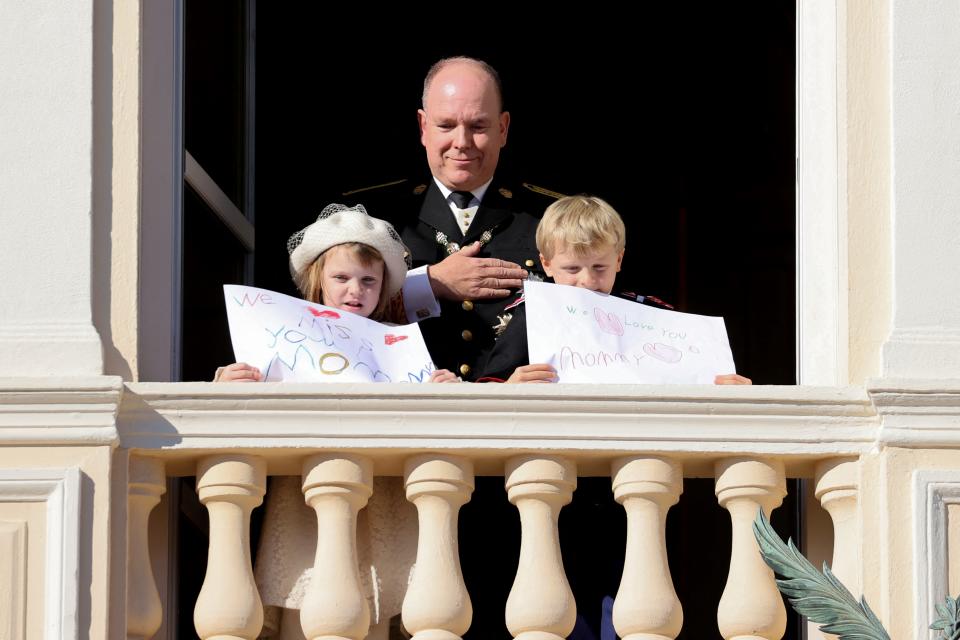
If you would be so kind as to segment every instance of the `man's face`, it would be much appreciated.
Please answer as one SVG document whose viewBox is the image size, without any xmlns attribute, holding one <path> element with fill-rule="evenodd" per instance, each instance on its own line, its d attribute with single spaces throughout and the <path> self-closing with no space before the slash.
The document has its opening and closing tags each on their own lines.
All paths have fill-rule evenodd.
<svg viewBox="0 0 960 640">
<path fill-rule="evenodd" d="M 426 150 L 427 158 L 433 176 L 450 189 L 470 191 L 488 182 L 492 177 L 497 166 L 500 150 L 506 143 L 509 120 L 509 113 L 500 113 L 499 101 L 494 83 L 487 74 L 475 65 L 467 63 L 455 63 L 447 66 L 432 79 L 426 98 L 425 109 L 418 110 L 421 140 Z"/>
</svg>

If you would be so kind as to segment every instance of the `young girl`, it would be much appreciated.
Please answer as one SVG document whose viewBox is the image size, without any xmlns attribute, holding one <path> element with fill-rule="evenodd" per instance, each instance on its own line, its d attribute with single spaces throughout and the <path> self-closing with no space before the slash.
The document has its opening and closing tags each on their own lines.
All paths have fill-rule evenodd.
<svg viewBox="0 0 960 640">
<path fill-rule="evenodd" d="M 388 324 L 406 323 L 403 307 L 398 295 L 402 288 L 409 264 L 409 252 L 392 226 L 383 220 L 370 217 L 362 205 L 350 207 L 340 204 L 330 204 L 324 208 L 314 223 L 291 236 L 287 244 L 293 280 L 306 300 L 353 313 Z M 257 368 L 245 363 L 236 363 L 217 369 L 214 381 L 261 381 L 263 375 Z M 452 372 L 442 369 L 431 373 L 430 382 L 455 382 L 459 380 Z"/>
<path fill-rule="evenodd" d="M 402 302 L 398 299 L 409 265 L 409 253 L 391 224 L 368 216 L 364 207 L 333 204 L 326 206 L 315 222 L 291 237 L 288 242 L 291 274 L 305 299 L 376 320 L 405 322 Z M 299 476 L 272 476 L 265 506 L 265 513 L 255 566 L 255 578 L 266 611 L 262 638 L 303 639 L 298 610 L 312 575 L 317 536 L 316 514 L 305 503 Z M 360 576 L 367 595 L 373 626 L 369 637 L 385 638 L 390 618 L 399 614 L 411 567 L 416 555 L 417 533 L 416 511 L 406 498 L 400 477 L 375 477 L 373 494 L 358 517 L 357 529 Z M 261 371 L 245 363 L 235 363 L 217 370 L 215 381 L 261 381 Z M 459 382 L 459 378 L 447 370 L 436 370 L 431 376 L 431 382 Z"/>
</svg>

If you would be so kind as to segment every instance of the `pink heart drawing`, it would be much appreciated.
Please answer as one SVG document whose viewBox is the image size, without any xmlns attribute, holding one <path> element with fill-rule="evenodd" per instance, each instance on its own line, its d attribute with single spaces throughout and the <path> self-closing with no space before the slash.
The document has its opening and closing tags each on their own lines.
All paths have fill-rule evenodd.
<svg viewBox="0 0 960 640">
<path fill-rule="evenodd" d="M 339 319 L 340 315 L 333 311 L 327 310 L 318 310 L 311 307 L 307 307 L 311 314 L 316 317 L 325 318 Z"/>
<path fill-rule="evenodd" d="M 624 328 L 620 320 L 612 313 L 608 313 L 598 308 L 594 308 L 594 315 L 601 331 L 618 336 L 624 336 Z"/>
<path fill-rule="evenodd" d="M 661 343 L 644 343 L 643 350 L 647 355 L 667 363 L 672 364 L 679 362 L 682 357 L 682 352 L 674 347 Z"/>
</svg>

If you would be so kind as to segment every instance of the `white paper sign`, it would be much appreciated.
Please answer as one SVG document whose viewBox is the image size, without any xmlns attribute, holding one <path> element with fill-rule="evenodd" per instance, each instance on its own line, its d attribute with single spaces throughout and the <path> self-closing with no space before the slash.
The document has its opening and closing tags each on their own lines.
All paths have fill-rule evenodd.
<svg viewBox="0 0 960 640">
<path fill-rule="evenodd" d="M 529 356 L 531 363 L 547 363 L 555 367 L 561 383 L 637 383 L 658 384 L 713 383 L 715 375 L 736 373 L 723 319 L 665 310 L 575 287 L 538 282 L 526 282 L 524 286 Z"/>
<path fill-rule="evenodd" d="M 236 360 L 258 367 L 266 381 L 365 382 L 427 382 L 434 367 L 418 325 L 387 326 L 355 314 L 263 289 L 237 285 L 224 285 L 224 293 L 232 343 Z"/>
</svg>

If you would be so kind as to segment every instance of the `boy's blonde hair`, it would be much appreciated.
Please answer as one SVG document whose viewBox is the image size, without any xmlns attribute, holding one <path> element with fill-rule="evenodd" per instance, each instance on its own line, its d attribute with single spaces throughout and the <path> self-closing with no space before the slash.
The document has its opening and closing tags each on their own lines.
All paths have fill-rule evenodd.
<svg viewBox="0 0 960 640">
<path fill-rule="evenodd" d="M 601 246 L 613 246 L 618 253 L 625 248 L 625 226 L 620 216 L 606 201 L 597 197 L 579 195 L 564 197 L 551 204 L 546 210 L 537 228 L 536 239 L 538 250 L 547 260 L 552 259 L 555 252 L 562 247 L 572 249 L 575 254 L 581 256 Z"/>
<path fill-rule="evenodd" d="M 373 320 L 382 320 L 391 301 L 387 286 L 383 280 L 386 276 L 385 262 L 380 252 L 373 247 L 362 243 L 351 242 L 336 245 L 319 255 L 317 259 L 299 275 L 295 279 L 295 283 L 305 299 L 317 303 L 323 304 L 322 283 L 322 273 L 326 258 L 330 251 L 339 249 L 347 252 L 351 258 L 365 267 L 369 267 L 378 263 L 382 265 L 384 271 L 378 303 L 373 312 L 368 317 Z"/>
</svg>

